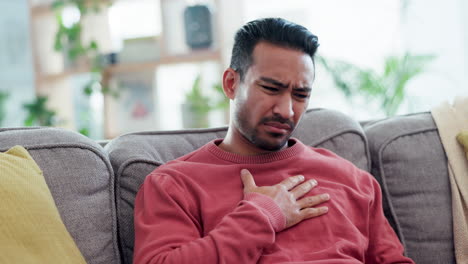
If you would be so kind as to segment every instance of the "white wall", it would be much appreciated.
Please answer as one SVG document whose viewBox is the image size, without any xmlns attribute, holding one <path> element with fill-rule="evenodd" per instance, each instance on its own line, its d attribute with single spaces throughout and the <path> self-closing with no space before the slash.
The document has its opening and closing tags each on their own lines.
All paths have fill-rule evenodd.
<svg viewBox="0 0 468 264">
<path fill-rule="evenodd" d="M 34 92 L 34 83 L 33 64 L 30 43 L 30 35 L 29 31 L 30 25 L 27 0 L 18 0 L 14 1 L 6 0 L 0 0 L 0 90 L 4 91 L 8 91 L 10 95 L 7 101 L 7 117 L 2 126 L 22 126 L 26 116 L 22 106 L 25 102 L 29 102 L 35 97 Z"/>
<path fill-rule="evenodd" d="M 400 21 L 399 13 L 400 7 L 399 1 L 391 0 L 355 0 L 351 1 L 343 0 L 291 0 L 287 2 L 279 0 L 260 0 L 252 1 L 244 0 L 244 10 L 245 22 L 262 17 L 281 17 L 302 25 L 318 36 L 320 45 L 317 53 L 327 58 L 344 60 L 364 68 L 372 68 L 378 71 L 383 67 L 383 62 L 386 56 L 399 54 L 401 45 L 399 29 Z M 315 84 L 314 82 L 312 96 L 309 108 L 322 107 L 342 111 L 359 119 L 380 118 L 383 114 L 371 111 L 365 105 L 361 108 L 350 104 L 342 93 L 338 91 L 326 71 L 317 64 Z"/>
<path fill-rule="evenodd" d="M 320 47 L 318 53 L 326 57 L 344 60 L 364 68 L 369 68 L 382 73 L 384 58 L 393 55 L 401 55 L 407 51 L 416 54 L 432 54 L 438 56 L 430 65 L 429 69 L 409 82 L 407 88 L 408 97 L 398 113 L 403 114 L 411 112 L 425 111 L 445 100 L 451 101 L 457 95 L 468 95 L 468 1 L 464 0 L 381 0 L 377 1 L 373 0 L 291 0 L 286 2 L 279 0 L 260 0 L 252 1 L 244 0 L 244 23 L 260 17 L 275 16 L 282 17 L 305 26 L 319 37 Z M 333 83 L 325 71 L 319 65 L 310 107 L 323 107 L 335 109 L 345 112 L 359 119 L 382 118 L 383 113 L 369 111 L 365 101 L 357 106 L 350 105 L 341 93 L 333 87 Z M 408 5 L 406 9 L 402 8 L 405 1 Z"/>
<path fill-rule="evenodd" d="M 466 0 L 447 0 L 443 1 L 435 0 L 414 0 L 409 2 L 407 12 L 403 18 L 401 27 L 403 46 L 409 51 L 417 53 L 426 53 L 433 54 L 437 56 L 436 60 L 432 63 L 428 74 L 422 75 L 409 84 L 408 89 L 410 97 L 415 103 L 410 109 L 410 111 L 425 111 L 445 100 L 452 101 L 455 96 L 460 95 L 468 96 L 468 20 L 467 16 L 468 12 L 468 4 Z"/>
</svg>

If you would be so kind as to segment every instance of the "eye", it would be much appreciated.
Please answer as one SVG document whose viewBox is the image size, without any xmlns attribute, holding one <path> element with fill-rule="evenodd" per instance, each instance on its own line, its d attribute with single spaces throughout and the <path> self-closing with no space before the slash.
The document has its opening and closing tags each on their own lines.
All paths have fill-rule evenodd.
<svg viewBox="0 0 468 264">
<path fill-rule="evenodd" d="M 280 90 L 277 88 L 272 87 L 268 86 L 261 85 L 261 87 L 265 89 L 266 90 L 273 92 L 276 92 Z"/>
<path fill-rule="evenodd" d="M 307 94 L 301 94 L 298 93 L 294 94 L 296 97 L 304 99 L 308 98 L 310 96 Z"/>
</svg>

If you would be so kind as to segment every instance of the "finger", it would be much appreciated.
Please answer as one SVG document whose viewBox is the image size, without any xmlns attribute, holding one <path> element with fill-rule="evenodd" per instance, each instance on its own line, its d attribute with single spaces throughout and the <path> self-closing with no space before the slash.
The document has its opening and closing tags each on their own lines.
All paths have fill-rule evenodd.
<svg viewBox="0 0 468 264">
<path fill-rule="evenodd" d="M 302 218 L 302 220 L 306 219 L 320 216 L 327 213 L 329 209 L 328 207 L 324 206 L 325 207 L 311 208 L 307 208 L 300 211 L 300 214 Z"/>
<path fill-rule="evenodd" d="M 242 169 L 241 172 L 241 177 L 244 188 L 244 189 L 248 190 L 252 188 L 257 187 L 253 177 L 251 173 L 246 169 Z"/>
<path fill-rule="evenodd" d="M 277 185 L 281 185 L 283 186 L 288 190 L 292 189 L 294 187 L 301 182 L 304 181 L 304 176 L 302 175 L 296 175 L 298 176 L 293 176 L 288 178 L 284 180 L 280 183 Z"/>
<path fill-rule="evenodd" d="M 310 196 L 309 196 L 297 201 L 298 204 L 301 209 L 315 206 L 327 201 L 331 199 L 330 198 L 329 194 L 320 194 L 322 195 Z"/>
<path fill-rule="evenodd" d="M 301 197 L 307 193 L 314 187 L 317 185 L 317 181 L 313 179 L 311 179 L 297 186 L 293 189 L 291 191 L 292 195 L 297 199 Z"/>
</svg>

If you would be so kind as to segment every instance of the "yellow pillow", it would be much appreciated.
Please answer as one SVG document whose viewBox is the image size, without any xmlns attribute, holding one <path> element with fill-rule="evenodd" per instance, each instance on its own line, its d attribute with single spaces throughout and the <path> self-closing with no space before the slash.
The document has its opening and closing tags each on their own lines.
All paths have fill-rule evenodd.
<svg viewBox="0 0 468 264">
<path fill-rule="evenodd" d="M 63 223 L 56 207 L 41 170 L 26 150 L 20 146 L 16 146 L 4 153 L 0 152 L 0 250 L 0 263 L 86 263 L 80 252 Z"/>
<path fill-rule="evenodd" d="M 462 131 L 457 135 L 457 139 L 460 144 L 463 145 L 463 146 L 465 150 L 467 160 L 468 158 L 468 131 Z"/>
</svg>

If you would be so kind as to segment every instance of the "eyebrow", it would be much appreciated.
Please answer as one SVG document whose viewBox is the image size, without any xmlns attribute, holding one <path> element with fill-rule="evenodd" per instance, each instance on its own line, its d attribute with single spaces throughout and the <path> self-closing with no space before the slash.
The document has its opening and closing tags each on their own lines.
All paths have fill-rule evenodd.
<svg viewBox="0 0 468 264">
<path fill-rule="evenodd" d="M 260 80 L 274 85 L 285 89 L 288 88 L 288 85 L 281 82 L 277 80 L 267 77 L 260 77 Z M 310 87 L 304 86 L 306 87 L 294 87 L 294 90 L 298 90 L 302 92 L 310 92 L 312 89 Z"/>
<path fill-rule="evenodd" d="M 268 77 L 260 77 L 260 81 L 261 80 L 268 83 L 272 84 L 276 86 L 278 86 L 282 88 L 288 88 L 288 85 L 276 80 Z"/>
</svg>

